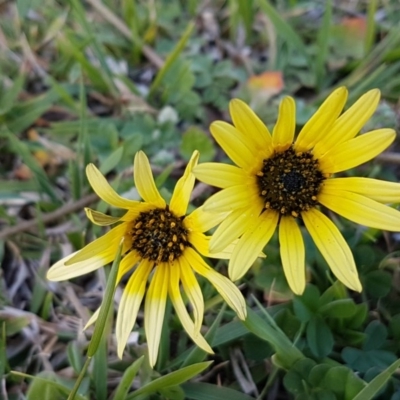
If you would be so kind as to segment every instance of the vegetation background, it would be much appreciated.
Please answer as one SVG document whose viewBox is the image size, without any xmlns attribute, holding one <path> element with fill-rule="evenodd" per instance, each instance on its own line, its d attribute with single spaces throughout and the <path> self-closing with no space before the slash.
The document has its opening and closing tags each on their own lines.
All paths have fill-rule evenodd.
<svg viewBox="0 0 400 400">
<path fill-rule="evenodd" d="M 134 154 L 142 148 L 150 158 L 162 193 L 168 197 L 193 150 L 199 149 L 202 161 L 226 159 L 208 134 L 209 123 L 217 119 L 228 120 L 228 101 L 235 96 L 246 100 L 270 127 L 275 123 L 279 101 L 286 94 L 296 97 L 298 130 L 332 89 L 345 84 L 350 90 L 349 105 L 366 90 L 377 87 L 382 91 L 382 102 L 365 130 L 383 127 L 399 128 L 400 60 L 400 3 L 396 0 L 275 0 L 85 0 L 1 0 L 0 11 L 0 397 L 6 400 L 69 399 L 86 359 L 86 352 L 93 330 L 81 330 L 102 299 L 108 268 L 64 283 L 47 282 L 45 274 L 51 264 L 101 234 L 101 228 L 93 226 L 84 216 L 83 207 L 90 205 L 104 212 L 107 206 L 92 193 L 84 173 L 85 165 L 94 161 L 120 194 L 135 195 L 131 174 Z M 284 278 L 276 239 L 267 246 L 268 259 L 258 261 L 240 284 L 251 311 L 245 324 L 237 321 L 208 283 L 201 281 L 206 302 L 204 330 L 216 353 L 212 358 L 193 346 L 173 313 L 167 312 L 159 360 L 154 371 L 146 363 L 142 324 L 135 328 L 124 360 L 117 359 L 111 318 L 103 328 L 105 332 L 75 397 L 79 399 L 260 399 L 400 399 L 400 381 L 395 372 L 400 364 L 400 235 L 359 227 L 333 215 L 352 248 L 364 288 L 361 294 L 351 293 L 331 277 L 323 259 L 306 236 L 309 284 L 303 296 L 292 296 Z M 356 171 L 358 175 L 398 181 L 400 157 L 398 140 L 390 150 Z M 193 205 L 200 205 L 214 190 L 199 183 L 194 192 Z M 225 274 L 227 265 L 220 263 L 214 266 Z"/>
</svg>

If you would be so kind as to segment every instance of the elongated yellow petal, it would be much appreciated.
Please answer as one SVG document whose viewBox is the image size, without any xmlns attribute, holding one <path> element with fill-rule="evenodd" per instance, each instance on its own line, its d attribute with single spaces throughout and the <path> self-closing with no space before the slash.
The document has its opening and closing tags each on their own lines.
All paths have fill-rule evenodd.
<svg viewBox="0 0 400 400">
<path fill-rule="evenodd" d="M 218 163 L 213 163 L 203 163 L 196 166 L 193 170 L 193 172 L 198 180 L 213 186 L 220 188 L 226 188 L 232 186 L 243 184 L 246 184 L 249 178 L 249 174 L 242 169 L 235 166 L 226 164 Z"/>
<path fill-rule="evenodd" d="M 291 289 L 295 294 L 300 295 L 303 293 L 306 284 L 305 275 L 305 248 L 301 232 L 294 218 L 290 216 L 282 216 L 280 220 L 279 229 L 280 252 L 282 263 L 286 278 Z"/>
<path fill-rule="evenodd" d="M 209 280 L 226 302 L 237 314 L 240 319 L 244 320 L 247 314 L 245 301 L 240 291 L 231 281 L 208 266 L 198 253 L 189 247 L 185 249 L 183 256 L 196 272 Z"/>
<path fill-rule="evenodd" d="M 171 301 L 178 316 L 185 330 L 191 338 L 200 348 L 209 353 L 213 354 L 213 351 L 207 342 L 201 334 L 199 330 L 195 329 L 195 326 L 189 315 L 187 311 L 180 292 L 179 282 L 180 280 L 180 271 L 175 265 L 171 265 L 169 271 L 169 294 Z"/>
<path fill-rule="evenodd" d="M 346 142 L 340 144 L 334 147 L 323 156 L 319 161 L 319 166 L 324 172 L 335 173 L 355 167 L 368 161 L 375 157 L 388 147 L 395 140 L 395 131 L 391 129 L 379 129 L 359 136 Z"/>
<path fill-rule="evenodd" d="M 141 259 L 142 258 L 140 254 L 135 250 L 131 250 L 130 252 L 123 257 L 120 263 L 118 270 L 117 279 L 117 283 L 119 282 L 126 273 L 132 270 Z"/>
<path fill-rule="evenodd" d="M 119 305 L 116 323 L 117 352 L 119 358 L 122 358 L 124 349 L 130 334 L 135 323 L 140 306 L 145 293 L 147 281 L 149 275 L 152 268 L 152 263 L 147 260 L 143 260 L 129 279 L 124 291 Z"/>
<path fill-rule="evenodd" d="M 95 240 L 87 245 L 82 249 L 73 257 L 69 259 L 66 263 L 66 265 L 70 265 L 79 262 L 95 257 L 103 257 L 103 255 L 108 254 L 110 251 L 116 253 L 117 249 L 122 238 L 125 236 L 127 228 L 127 223 L 122 223 L 112 229 L 104 235 Z M 125 244 L 122 250 L 124 251 Z"/>
<path fill-rule="evenodd" d="M 329 97 L 328 97 L 304 126 L 300 132 L 296 141 L 295 146 L 296 150 L 301 151 L 306 151 L 310 149 L 322 138 L 324 138 L 340 114 L 347 100 L 347 90 L 345 87 L 341 87 L 332 92 Z"/>
<path fill-rule="evenodd" d="M 204 301 L 201 289 L 192 268 L 184 257 L 180 257 L 177 261 L 178 265 L 180 269 L 180 275 L 183 289 L 191 305 L 193 310 L 194 322 L 195 330 L 200 331 L 203 319 L 204 313 Z"/>
<path fill-rule="evenodd" d="M 240 167 L 248 171 L 252 171 L 254 167 L 254 152 L 250 143 L 242 137 L 242 136 L 234 126 L 222 121 L 216 121 L 211 124 L 210 130 L 214 138 L 233 162 Z"/>
<path fill-rule="evenodd" d="M 279 152 L 285 150 L 291 146 L 293 142 L 295 132 L 296 120 L 295 121 L 296 113 L 295 103 L 292 97 L 285 97 L 280 103 L 278 119 L 275 126 L 273 130 L 272 141 L 274 149 Z"/>
<path fill-rule="evenodd" d="M 393 231 L 400 231 L 400 212 L 394 209 L 361 195 L 347 191 L 341 190 L 334 190 L 324 187 L 318 197 L 318 201 L 326 207 L 350 220 L 359 224 L 379 229 Z"/>
<path fill-rule="evenodd" d="M 221 251 L 219 252 L 210 252 L 209 247 L 211 237 L 199 232 L 191 232 L 189 238 L 190 243 L 194 246 L 199 253 L 206 257 L 218 259 L 230 259 L 232 255 L 234 247 L 233 243 L 230 244 Z M 237 241 L 233 242 L 236 244 Z"/>
<path fill-rule="evenodd" d="M 236 239 L 238 239 L 259 216 L 263 207 L 261 204 L 258 208 L 253 207 L 252 209 L 244 208 L 233 211 L 218 227 L 214 233 L 210 242 L 210 252 L 215 253 L 223 251 L 224 249 Z"/>
<path fill-rule="evenodd" d="M 278 223 L 279 215 L 275 210 L 267 210 L 258 218 L 251 228 L 247 230 L 239 240 L 235 247 L 234 251 L 230 260 L 228 269 L 230 278 L 235 281 L 241 278 L 248 270 L 252 265 L 272 236 Z"/>
<path fill-rule="evenodd" d="M 204 211 L 204 207 L 202 206 L 196 209 L 189 215 L 183 220 L 183 224 L 192 231 L 205 232 L 217 225 L 226 218 L 229 214 L 229 212 L 220 213 L 210 212 Z"/>
<path fill-rule="evenodd" d="M 168 267 L 165 263 L 159 263 L 155 269 L 155 272 L 150 284 L 146 297 L 145 304 L 144 321 L 145 331 L 148 345 L 149 357 L 149 362 L 151 367 L 154 367 L 157 359 L 161 335 L 162 328 L 165 312 L 166 303 L 169 278 Z"/>
<path fill-rule="evenodd" d="M 86 174 L 90 184 L 97 195 L 103 200 L 107 203 L 113 206 L 125 209 L 136 206 L 140 202 L 132 200 L 129 200 L 119 196 L 109 184 L 105 178 L 97 168 L 93 164 L 89 164 L 86 168 Z"/>
<path fill-rule="evenodd" d="M 341 191 L 348 191 L 362 195 L 384 204 L 400 203 L 400 183 L 395 182 L 391 182 L 369 178 L 359 177 L 345 177 L 341 178 L 335 178 L 324 181 L 324 190 L 330 192 L 338 190 Z"/>
<path fill-rule="evenodd" d="M 269 157 L 273 151 L 271 134 L 266 126 L 248 105 L 239 99 L 232 99 L 229 105 L 230 113 L 235 126 L 242 134 L 247 143 L 251 142 L 252 146 L 251 147 L 255 154 L 261 154 L 262 158 Z"/>
<path fill-rule="evenodd" d="M 134 166 L 134 177 L 136 188 L 140 195 L 145 201 L 150 203 L 160 208 L 164 208 L 166 204 L 156 187 L 150 165 L 149 161 L 147 157 L 144 152 L 140 151 L 135 155 Z"/>
<path fill-rule="evenodd" d="M 327 262 L 335 276 L 344 284 L 351 289 L 360 292 L 363 289 L 359 280 L 353 256 L 349 247 L 338 229 L 331 220 L 315 208 L 301 214 L 306 227 L 317 247 Z"/>
<path fill-rule="evenodd" d="M 134 251 L 132 251 L 121 260 L 118 270 L 118 273 L 116 282 L 116 286 L 117 286 L 124 275 L 137 264 L 141 257 Z M 84 328 L 83 329 L 85 330 L 97 320 L 100 312 L 100 306 L 92 315 L 87 322 Z"/>
<path fill-rule="evenodd" d="M 195 176 L 193 175 L 192 170 L 197 164 L 199 157 L 199 152 L 195 150 L 192 156 L 186 167 L 184 174 L 178 181 L 175 187 L 171 200 L 170 204 L 170 208 L 177 216 L 181 216 L 185 215 L 190 199 L 191 194 L 193 189 L 195 180 Z"/>
<path fill-rule="evenodd" d="M 101 254 L 91 257 L 79 262 L 75 263 L 72 265 L 67 264 L 71 259 L 79 254 L 79 251 L 71 254 L 55 263 L 48 271 L 46 276 L 48 280 L 53 281 L 61 281 L 71 279 L 91 272 L 110 263 L 114 259 L 118 245 L 115 248 Z"/>
<path fill-rule="evenodd" d="M 108 226 L 115 223 L 119 221 L 121 219 L 118 217 L 113 217 L 108 215 L 89 208 L 85 208 L 85 211 L 87 216 L 90 221 L 97 225 L 102 226 Z"/>
<path fill-rule="evenodd" d="M 354 138 L 364 125 L 374 113 L 379 103 L 380 95 L 380 91 L 377 89 L 373 89 L 363 95 L 342 115 L 335 121 L 329 133 L 326 134 L 316 145 L 313 151 L 314 157 L 319 158 L 333 147 L 339 144 Z"/>
<path fill-rule="evenodd" d="M 247 185 L 237 185 L 224 189 L 210 197 L 204 204 L 204 211 L 223 212 L 227 212 L 232 211 L 236 209 L 243 208 L 247 208 L 256 202 L 261 203 L 261 199 L 258 193 L 258 188 Z"/>
</svg>

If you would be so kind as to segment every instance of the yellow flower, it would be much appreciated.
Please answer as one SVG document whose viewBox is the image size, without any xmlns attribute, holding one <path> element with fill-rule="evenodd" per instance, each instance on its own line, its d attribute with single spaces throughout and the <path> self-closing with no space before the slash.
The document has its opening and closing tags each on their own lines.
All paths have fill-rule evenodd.
<svg viewBox="0 0 400 400">
<path fill-rule="evenodd" d="M 230 254 L 226 251 L 211 256 L 208 251 L 209 239 L 204 233 L 226 217 L 226 212 L 218 215 L 207 213 L 201 206 L 186 217 L 186 213 L 195 179 L 191 169 L 197 164 L 199 154 L 195 151 L 183 175 L 177 183 L 169 205 L 162 198 L 155 185 L 148 159 L 143 152 L 138 152 L 135 157 L 134 168 L 134 178 L 137 189 L 144 202 L 129 200 L 121 197 L 114 191 L 100 172 L 93 164 L 88 165 L 86 172 L 89 182 L 99 197 L 112 206 L 128 210 L 120 219 L 86 208 L 87 217 L 94 223 L 103 226 L 120 223 L 106 234 L 86 246 L 81 250 L 64 258 L 51 267 L 47 275 L 49 280 L 58 281 L 68 279 L 88 273 L 111 262 L 115 256 L 121 239 L 124 238 L 123 255 L 118 272 L 117 283 L 127 273 L 133 271 L 123 292 L 117 315 L 116 326 L 116 334 L 118 345 L 118 354 L 121 358 L 129 336 L 135 323 L 142 300 L 147 289 L 144 310 L 144 325 L 149 351 L 149 360 L 152 367 L 156 363 L 167 298 L 169 297 L 184 328 L 195 343 L 210 354 L 212 350 L 200 332 L 204 311 L 204 303 L 202 293 L 194 272 L 208 279 L 224 299 L 236 312 L 241 320 L 246 318 L 246 307 L 244 299 L 237 287 L 228 279 L 211 268 L 199 254 L 216 258 L 229 258 Z M 180 285 L 186 295 L 193 310 L 194 322 L 190 316 L 182 299 Z M 90 322 L 97 318 L 97 311 Z"/>
<path fill-rule="evenodd" d="M 205 202 L 204 207 L 206 211 L 231 212 L 216 230 L 210 242 L 210 251 L 221 251 L 234 240 L 240 237 L 234 249 L 229 265 L 229 276 L 235 281 L 245 274 L 269 240 L 278 225 L 281 259 L 287 280 L 294 293 L 301 294 L 305 287 L 305 249 L 299 223 L 304 224 L 335 276 L 352 290 L 361 291 L 361 286 L 353 257 L 349 247 L 333 222 L 318 209 L 323 206 L 359 224 L 390 231 L 400 231 L 400 212 L 384 204 L 400 201 L 400 184 L 359 177 L 334 177 L 333 174 L 355 167 L 373 158 L 389 146 L 395 138 L 395 132 L 391 129 L 379 129 L 357 136 L 358 132 L 375 111 L 380 97 L 380 92 L 375 89 L 365 94 L 345 112 L 341 114 L 347 99 L 347 90 L 343 86 L 333 92 L 304 126 L 295 140 L 295 103 L 291 97 L 284 98 L 280 105 L 278 120 L 271 134 L 265 125 L 245 103 L 237 99 L 230 101 L 230 112 L 234 126 L 218 120 L 212 124 L 210 129 L 215 139 L 237 166 L 214 163 L 203 163 L 194 168 L 194 173 L 199 180 L 223 189 Z"/>
</svg>

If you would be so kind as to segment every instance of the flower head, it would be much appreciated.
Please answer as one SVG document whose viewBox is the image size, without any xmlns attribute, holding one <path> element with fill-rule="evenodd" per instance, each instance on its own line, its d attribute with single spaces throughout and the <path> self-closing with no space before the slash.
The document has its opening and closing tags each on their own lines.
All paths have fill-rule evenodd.
<svg viewBox="0 0 400 400">
<path fill-rule="evenodd" d="M 135 323 L 140 306 L 145 295 L 144 318 L 144 326 L 149 349 L 149 362 L 154 367 L 157 357 L 167 298 L 169 297 L 184 328 L 195 343 L 206 351 L 212 353 L 212 350 L 200 332 L 204 310 L 204 301 L 195 273 L 203 276 L 210 281 L 225 300 L 236 312 L 241 319 L 246 318 L 246 308 L 244 299 L 237 287 L 228 279 L 211 268 L 200 255 L 218 258 L 229 258 L 229 252 L 210 255 L 208 251 L 209 239 L 204 233 L 220 222 L 227 214 L 210 214 L 200 207 L 187 216 L 186 213 L 195 179 L 192 170 L 198 160 L 198 152 L 194 153 L 186 168 L 184 174 L 177 183 L 169 205 L 165 202 L 156 188 L 147 157 L 143 152 L 137 152 L 134 164 L 134 178 L 137 190 L 144 201 L 140 202 L 122 198 L 114 191 L 100 172 L 93 164 L 88 165 L 86 172 L 90 184 L 101 199 L 113 206 L 128 210 L 120 219 L 86 208 L 87 217 L 95 224 L 105 226 L 119 223 L 114 228 L 79 251 L 59 261 L 49 269 L 47 279 L 58 281 L 68 279 L 88 273 L 111 262 L 115 256 L 120 242 L 123 237 L 123 257 L 119 266 L 117 282 L 127 273 L 132 272 L 123 293 L 117 314 L 116 333 L 118 344 L 118 355 L 121 357 L 131 331 Z M 194 316 L 193 321 L 186 309 L 181 293 L 181 286 L 189 300 Z M 91 322 L 97 317 L 96 312 Z"/>
<path fill-rule="evenodd" d="M 291 289 L 297 294 L 301 294 L 305 287 L 305 249 L 299 222 L 304 225 L 336 277 L 352 290 L 361 291 L 361 286 L 353 257 L 349 247 L 333 222 L 319 210 L 321 205 L 357 223 L 375 228 L 393 231 L 400 231 L 400 212 L 384 204 L 400 201 L 400 184 L 359 177 L 334 177 L 334 174 L 357 166 L 373 158 L 389 146 L 395 138 L 395 132 L 391 129 L 379 129 L 357 136 L 358 132 L 375 111 L 380 97 L 380 92 L 375 89 L 363 95 L 355 104 L 342 114 L 347 98 L 347 90 L 343 86 L 333 92 L 304 126 L 295 139 L 295 102 L 290 96 L 281 101 L 278 119 L 272 133 L 245 103 L 237 99 L 230 101 L 230 111 L 234 126 L 222 121 L 213 122 L 210 129 L 213 136 L 237 166 L 213 163 L 200 164 L 194 168 L 194 173 L 199 180 L 223 189 L 205 202 L 204 209 L 209 211 L 230 213 L 217 229 L 210 242 L 210 251 L 220 251 L 239 237 L 229 264 L 229 275 L 234 280 L 241 278 L 251 266 L 278 226 L 281 258 L 285 274 Z"/>
</svg>

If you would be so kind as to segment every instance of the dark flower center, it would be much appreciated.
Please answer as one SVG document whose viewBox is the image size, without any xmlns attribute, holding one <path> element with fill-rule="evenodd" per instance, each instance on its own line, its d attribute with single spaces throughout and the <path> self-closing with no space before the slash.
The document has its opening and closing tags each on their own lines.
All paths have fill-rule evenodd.
<svg viewBox="0 0 400 400">
<path fill-rule="evenodd" d="M 138 218 L 133 222 L 132 229 L 130 233 L 132 237 L 132 249 L 135 249 L 142 257 L 153 261 L 157 263 L 162 262 L 171 262 L 175 259 L 179 258 L 187 245 L 189 245 L 188 238 L 188 232 L 185 228 L 182 222 L 183 218 L 177 218 L 170 210 L 169 212 L 168 205 L 166 209 L 155 209 L 140 213 Z"/>
<path fill-rule="evenodd" d="M 318 162 L 309 151 L 305 152 L 297 152 L 291 147 L 283 152 L 276 153 L 270 158 L 263 160 L 263 166 L 261 171 L 257 173 L 257 178 L 260 195 L 265 204 L 265 209 L 272 209 L 277 211 L 283 215 L 291 215 L 296 218 L 302 211 L 306 211 L 317 205 L 317 196 L 320 190 L 324 177 L 318 166 Z"/>
</svg>

